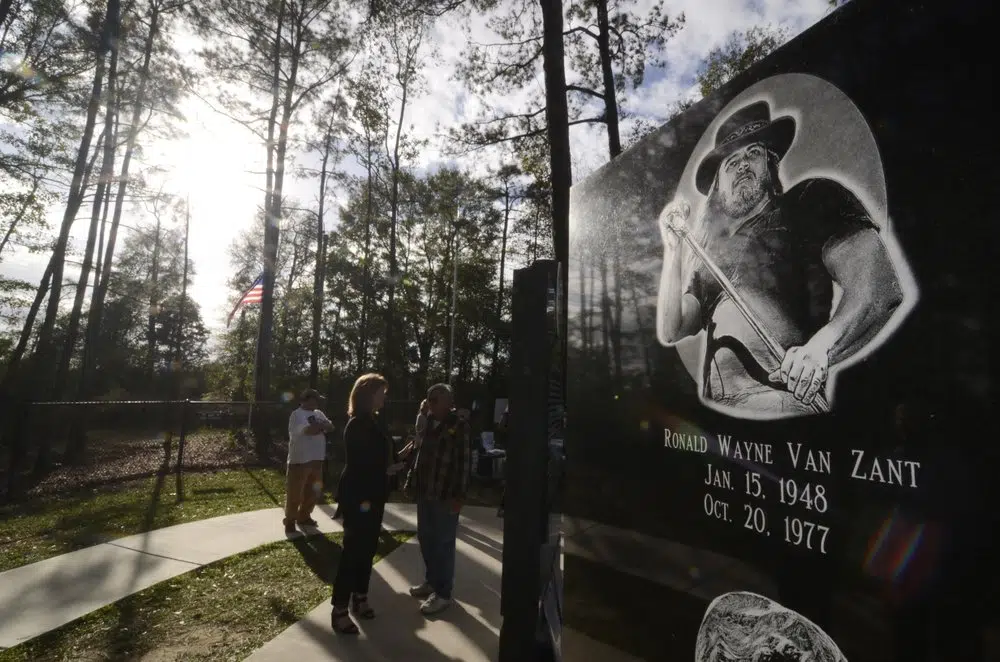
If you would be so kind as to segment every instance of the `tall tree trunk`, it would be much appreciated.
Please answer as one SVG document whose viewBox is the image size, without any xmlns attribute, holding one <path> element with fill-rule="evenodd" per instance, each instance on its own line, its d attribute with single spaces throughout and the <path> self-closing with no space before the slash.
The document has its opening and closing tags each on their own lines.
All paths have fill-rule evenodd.
<svg viewBox="0 0 1000 662">
<path fill-rule="evenodd" d="M 185 365 L 183 352 L 184 340 L 184 326 L 187 304 L 187 296 L 189 253 L 190 209 L 190 200 L 186 199 L 185 208 L 184 259 L 182 274 L 182 288 L 179 306 L 174 360 L 176 367 L 175 373 L 177 377 L 177 399 L 184 399 L 184 383 L 183 378 Z"/>
<path fill-rule="evenodd" d="M 281 105 L 281 46 L 286 7 L 286 0 L 281 0 L 279 4 L 272 53 L 272 97 L 267 126 L 265 203 L 264 208 L 265 224 L 264 231 L 262 295 L 255 363 L 255 401 L 267 401 L 270 389 L 270 375 L 271 343 L 273 327 L 274 288 L 278 241 L 278 224 L 280 216 L 280 200 L 278 204 L 279 215 L 274 215 L 276 142 L 277 118 Z"/>
<path fill-rule="evenodd" d="M 292 50 L 292 58 L 289 76 L 284 95 L 275 156 L 275 167 L 274 188 L 272 194 L 272 212 L 271 217 L 276 221 L 268 227 L 269 234 L 265 234 L 265 248 L 276 266 L 280 229 L 279 220 L 282 216 L 283 200 L 283 186 L 288 143 L 288 131 L 293 111 L 292 103 L 298 72 L 301 33 L 297 32 L 297 37 Z M 293 246 L 293 260 L 290 271 L 288 292 L 286 291 L 282 309 L 285 322 L 282 327 L 281 343 L 284 348 L 287 337 L 288 325 L 287 321 L 288 297 L 293 288 L 293 284 L 297 275 L 298 251 Z M 272 334 L 269 333 L 267 354 L 265 392 L 270 392 L 271 362 L 271 348 Z M 274 290 L 272 285 L 269 318 L 273 329 Z"/>
<path fill-rule="evenodd" d="M 431 333 L 427 333 L 419 338 L 417 347 L 418 353 L 418 364 L 416 378 L 423 383 L 430 383 L 430 373 L 431 353 L 433 349 L 433 337 Z"/>
<path fill-rule="evenodd" d="M 3 26 L 6 22 L 14 0 L 0 0 L 0 26 Z"/>
<path fill-rule="evenodd" d="M 320 355 L 322 350 L 321 345 L 322 307 L 325 300 L 325 291 L 326 254 L 328 241 L 325 232 L 319 236 L 317 244 L 318 255 L 316 269 L 320 271 L 318 286 L 314 282 L 313 323 L 312 335 L 313 337 L 310 355 L 310 382 L 311 388 L 318 388 Z"/>
<path fill-rule="evenodd" d="M 569 135 L 569 118 L 564 57 L 563 28 L 563 3 L 559 0 L 540 0 L 543 18 L 543 51 L 546 97 L 546 116 L 550 150 L 550 160 L 553 240 L 556 260 L 560 263 L 561 307 L 563 311 L 568 310 L 568 264 L 570 193 L 572 181 L 571 153 Z M 561 350 L 562 396 L 564 403 L 566 396 L 566 363 L 567 334 L 563 332 Z"/>
<path fill-rule="evenodd" d="M 613 59 L 610 46 L 610 28 L 608 8 L 608 0 L 597 0 L 596 4 L 598 23 L 598 44 L 602 73 L 603 94 L 605 106 L 604 120 L 607 127 L 610 157 L 613 161 L 622 151 L 620 136 L 619 117 L 615 81 L 613 70 Z"/>
<path fill-rule="evenodd" d="M 256 389 L 258 397 L 266 398 L 270 391 L 273 326 L 275 273 L 280 235 L 280 221 L 283 205 L 283 188 L 290 122 L 294 109 L 293 103 L 304 35 L 300 25 L 296 25 L 294 41 L 291 45 L 289 71 L 280 108 L 281 115 L 274 155 L 274 173 L 270 199 L 271 207 L 265 234 L 265 281 L 261 307 L 262 320 L 258 344 L 257 382 Z M 280 64 L 280 50 L 276 49 L 277 61 Z M 285 5 L 282 0 L 282 14 Z M 297 7 L 293 3 L 292 11 Z"/>
<path fill-rule="evenodd" d="M 116 142 L 114 121 L 117 113 L 116 105 L 118 101 L 117 86 L 118 49 L 114 48 L 111 53 L 107 79 L 102 164 L 92 205 L 91 219 L 79 278 L 67 328 L 62 351 L 51 392 L 52 399 L 57 400 L 68 390 L 68 379 L 70 364 L 76 347 L 83 306 L 89 283 L 103 202 L 114 174 L 114 161 Z"/>
<path fill-rule="evenodd" d="M 492 351 L 490 373 L 490 383 L 494 382 L 497 372 L 497 364 L 499 359 L 500 333 L 505 287 L 505 272 L 508 232 L 511 207 L 511 194 L 509 180 L 504 187 L 504 219 L 501 246 L 500 265 L 498 283 L 498 293 L 496 302 L 494 339 Z"/>
<path fill-rule="evenodd" d="M 327 172 L 331 148 L 333 121 L 331 117 L 324 140 L 324 148 L 321 166 L 316 232 L 317 249 L 314 273 L 312 323 L 310 350 L 310 388 L 318 388 L 321 320 L 323 305 L 325 269 L 325 240 L 324 221 Z"/>
<path fill-rule="evenodd" d="M 456 209 L 456 217 L 448 251 L 448 262 L 451 268 L 449 270 L 452 274 L 448 281 L 448 296 L 450 301 L 449 320 L 449 333 L 450 333 L 447 368 L 445 383 L 452 385 L 455 365 L 455 342 L 457 318 L 457 296 L 458 242 L 458 213 Z"/>
<path fill-rule="evenodd" d="M 645 372 L 647 380 L 652 377 L 652 358 L 650 352 L 650 344 L 647 332 L 642 315 L 640 300 L 634 279 L 630 286 L 637 323 L 637 334 L 643 353 Z"/>
<path fill-rule="evenodd" d="M 581 342 L 585 355 L 590 347 L 590 323 L 587 303 L 586 286 L 586 270 L 585 255 L 581 247 L 579 261 L 580 315 Z"/>
<path fill-rule="evenodd" d="M 327 391 L 328 396 L 332 397 L 335 384 L 334 358 L 338 342 L 340 324 L 341 306 L 338 305 L 335 315 L 334 322 L 330 335 L 328 380 Z"/>
<path fill-rule="evenodd" d="M 372 160 L 374 156 L 370 140 L 368 144 L 365 237 L 363 258 L 362 299 L 360 345 L 358 356 L 359 372 L 368 368 L 368 348 L 370 308 L 372 304 L 371 289 L 371 252 L 373 216 L 373 170 Z"/>
<path fill-rule="evenodd" d="M 601 284 L 600 305 L 601 327 L 601 338 L 602 374 L 610 368 L 611 364 L 611 355 L 610 342 L 611 328 L 610 299 L 608 285 L 608 263 L 605 255 L 600 256 L 600 272 Z"/>
<path fill-rule="evenodd" d="M 125 196 L 129 181 L 129 168 L 140 128 L 140 120 L 145 103 L 152 53 L 159 22 L 159 4 L 153 1 L 151 8 L 149 31 L 144 47 L 142 64 L 140 68 L 137 89 L 119 175 L 114 209 L 108 235 L 98 287 L 94 290 L 87 323 L 87 330 L 81 376 L 78 393 L 81 399 L 90 394 L 91 387 L 90 380 L 93 374 L 99 352 L 100 332 L 103 307 L 110 279 L 119 226 L 124 205 Z M 116 3 L 119 0 L 109 0 Z"/>
<path fill-rule="evenodd" d="M 281 365 L 290 365 L 288 352 L 288 337 L 296 337 L 297 333 L 290 333 L 290 331 L 296 330 L 296 326 L 289 313 L 290 295 L 294 290 L 300 266 L 299 246 L 293 245 L 292 259 L 281 305 L 280 323 L 278 327 L 279 335 L 275 344 Z"/>
<path fill-rule="evenodd" d="M 84 127 L 77 153 L 72 181 L 59 235 L 54 247 L 49 297 L 46 313 L 39 331 L 35 354 L 36 375 L 51 358 L 53 347 L 53 331 L 60 303 L 65 257 L 70 231 L 82 202 L 82 185 L 102 94 L 107 52 L 117 50 L 120 19 L 120 0 L 108 0 L 100 44 L 97 53 L 94 74 Z M 40 453 L 36 469 L 43 470 L 48 461 L 47 452 L 47 441 L 42 441 L 46 453 Z M 38 383 L 44 385 L 47 379 L 43 374 Z M 45 375 L 52 376 L 46 369 Z"/>
<path fill-rule="evenodd" d="M 98 242 L 96 254 L 96 261 L 94 271 L 94 275 L 93 292 L 102 286 L 101 278 L 103 271 L 103 255 L 105 247 L 105 239 L 108 216 L 110 208 L 111 192 L 110 187 L 106 187 L 104 197 L 102 215 L 98 236 Z"/>
<path fill-rule="evenodd" d="M 566 94 L 566 80 L 564 58 L 562 1 L 558 0 L 540 0 L 543 17 L 543 50 L 546 96 L 546 108 L 547 132 L 549 137 L 554 250 L 556 259 L 565 266 L 568 262 L 569 195 L 572 181 L 571 154 L 569 136 L 568 104 Z"/>
<path fill-rule="evenodd" d="M 156 321 L 159 311 L 159 294 L 158 290 L 160 251 L 161 220 L 157 213 L 152 260 L 149 277 L 150 284 L 149 301 L 149 308 L 147 318 L 147 341 L 146 374 L 149 388 L 153 385 L 155 374 L 156 352 Z"/>
<path fill-rule="evenodd" d="M 595 351 L 597 343 L 594 342 L 594 333 L 597 326 L 594 322 L 594 319 L 601 306 L 601 301 L 598 297 L 597 293 L 598 289 L 597 284 L 597 271 L 596 260 L 592 260 L 584 268 L 589 267 L 590 277 L 586 280 L 590 281 L 590 293 L 587 297 L 587 334 L 590 339 L 590 351 Z"/>
<path fill-rule="evenodd" d="M 608 9 L 608 0 L 598 0 L 596 4 L 598 23 L 598 43 L 602 72 L 603 93 L 605 104 L 605 120 L 608 136 L 610 157 L 613 161 L 622 151 L 619 129 L 619 116 L 610 40 L 610 27 Z M 614 242 L 613 259 L 614 304 L 610 332 L 613 358 L 614 384 L 619 389 L 622 382 L 622 352 L 621 327 L 623 308 L 623 294 L 621 284 L 621 255 L 620 242 Z"/>
<path fill-rule="evenodd" d="M 612 272 L 614 297 L 614 304 L 612 309 L 611 330 L 611 338 L 613 357 L 613 372 L 615 388 L 620 390 L 623 379 L 622 340 L 622 324 L 624 297 L 622 285 L 622 269 L 620 253 L 621 252 L 620 243 L 616 242 L 614 247 Z"/>
<path fill-rule="evenodd" d="M 12 352 L 4 378 L 4 387 L 11 381 L 32 336 L 33 327 L 42 303 L 48 291 L 53 273 L 55 260 L 54 254 L 47 266 L 36 294 L 28 313 L 17 344 Z"/>
<path fill-rule="evenodd" d="M 534 215 L 533 232 L 531 247 L 532 262 L 538 261 L 539 239 L 541 216 L 542 215 L 536 212 Z"/>
<path fill-rule="evenodd" d="M 246 305 L 241 310 L 238 326 L 238 330 L 241 350 L 239 354 L 242 359 L 242 369 L 240 379 L 240 393 L 238 399 L 243 400 L 248 399 L 248 390 L 249 386 L 248 381 L 250 373 L 249 362 L 255 358 L 247 351 L 245 355 L 243 350 L 247 350 L 247 346 L 249 339 L 249 335 L 246 324 Z"/>
<path fill-rule="evenodd" d="M 385 356 L 391 380 L 398 377 L 394 371 L 396 367 L 395 342 L 395 297 L 396 281 L 398 277 L 397 254 L 397 232 L 399 193 L 401 139 L 409 86 L 408 83 L 402 86 L 402 93 L 400 110 L 396 130 L 392 160 L 391 194 L 390 199 L 390 260 L 389 279 L 387 291 L 386 347 Z"/>
<path fill-rule="evenodd" d="M 54 252 L 43 274 L 42 280 L 28 313 L 17 344 L 11 354 L 4 380 L 5 386 L 13 375 L 25 352 L 29 341 L 33 334 L 34 324 L 42 304 L 49 289 L 54 268 L 58 256 Z M 86 192 L 98 152 L 96 148 L 88 163 L 80 190 Z M 103 130 L 97 140 L 98 146 L 103 145 L 104 135 Z"/>
</svg>

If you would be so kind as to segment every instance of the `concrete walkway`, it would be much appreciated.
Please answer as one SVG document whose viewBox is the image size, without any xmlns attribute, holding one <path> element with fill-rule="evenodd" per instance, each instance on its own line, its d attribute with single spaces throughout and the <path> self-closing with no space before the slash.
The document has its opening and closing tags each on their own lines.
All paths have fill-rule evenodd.
<svg viewBox="0 0 1000 662">
<path fill-rule="evenodd" d="M 408 595 L 407 588 L 423 580 L 423 567 L 417 542 L 411 539 L 375 566 L 369 593 L 372 606 L 380 613 L 375 620 L 358 622 L 362 632 L 359 636 L 338 636 L 330 629 L 330 603 L 326 601 L 249 657 L 248 662 L 283 662 L 287 660 L 328 660 L 332 662 L 386 662 L 400 660 L 411 662 L 491 662 L 497 659 L 500 625 L 500 589 L 502 546 L 502 521 L 496 517 L 495 509 L 466 507 L 460 520 L 453 606 L 430 620 L 419 613 L 419 602 Z M 414 527 L 404 516 L 386 513 L 386 528 L 408 529 Z"/>
<path fill-rule="evenodd" d="M 286 537 L 281 524 L 282 509 L 274 508 L 237 514 L 178 525 L 108 542 L 0 573 L 0 648 L 12 647 L 153 585 L 199 567 Z M 385 519 L 385 528 L 391 531 L 416 530 L 416 510 L 412 504 L 389 504 Z M 322 532 L 339 532 L 342 526 L 331 518 L 333 508 L 323 506 L 314 515 Z M 486 521 L 495 517 L 495 509 L 467 507 L 464 518 Z"/>
<path fill-rule="evenodd" d="M 408 588 L 422 580 L 423 567 L 416 539 L 412 539 L 375 566 L 370 589 L 371 605 L 379 611 L 376 620 L 358 622 L 362 633 L 356 637 L 335 635 L 330 628 L 331 605 L 326 601 L 250 656 L 245 662 L 284 662 L 288 660 L 343 662 L 490 662 L 497 660 L 501 625 L 500 596 L 502 545 L 502 520 L 496 518 L 494 509 L 465 508 L 460 523 L 456 562 L 455 604 L 439 616 L 429 619 L 418 613 L 419 602 L 408 595 Z M 602 662 L 643 662 L 637 658 L 569 628 L 562 630 L 562 657 L 568 662 L 595 660 Z M 400 530 L 415 529 L 415 520 L 409 520 L 410 515 L 387 514 L 385 524 Z"/>
<path fill-rule="evenodd" d="M 407 587 L 422 580 L 422 562 L 416 540 L 410 540 L 375 566 L 370 597 L 380 616 L 373 621 L 360 623 L 362 634 L 357 637 L 336 636 L 329 627 L 330 605 L 326 601 L 248 658 L 250 662 L 282 661 L 287 659 L 362 662 L 385 662 L 394 660 L 448 662 L 491 662 L 497 658 L 500 626 L 500 595 L 503 525 L 493 508 L 465 507 L 460 521 L 454 606 L 433 620 L 419 614 L 417 601 L 408 596 Z M 273 508 L 182 524 L 112 541 L 0 573 L 0 649 L 12 647 L 162 581 L 259 546 L 284 539 L 281 509 Z M 702 553 L 696 558 L 684 546 L 585 520 L 563 519 L 566 551 L 600 562 L 630 560 L 625 571 L 702 597 L 716 595 L 724 585 L 757 586 L 763 580 L 734 560 Z M 563 660 L 599 659 L 603 662 L 639 662 L 635 658 L 566 627 L 562 634 Z M 410 504 L 389 504 L 383 526 L 390 531 L 416 531 L 416 508 Z M 321 532 L 340 532 L 340 523 L 332 519 L 333 507 L 323 505 L 314 512 Z"/>
</svg>

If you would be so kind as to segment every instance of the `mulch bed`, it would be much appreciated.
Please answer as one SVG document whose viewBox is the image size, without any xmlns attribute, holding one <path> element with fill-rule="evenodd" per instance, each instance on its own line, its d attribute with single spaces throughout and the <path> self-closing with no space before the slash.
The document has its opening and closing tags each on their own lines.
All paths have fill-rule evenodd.
<svg viewBox="0 0 1000 662">
<path fill-rule="evenodd" d="M 67 463 L 57 459 L 42 478 L 23 477 L 21 498 L 28 498 L 108 484 L 112 484 L 177 471 L 180 452 L 178 438 L 160 433 L 118 435 L 102 438 L 95 434 L 88 443 L 84 461 L 76 463 Z M 242 431 L 232 431 L 225 429 L 203 429 L 186 436 L 181 460 L 183 472 L 209 471 L 247 466 L 258 467 L 281 467 L 287 456 L 287 439 L 268 443 L 263 453 L 258 453 L 252 440 Z M 9 473 L 0 472 L 0 499 L 9 482 Z"/>
</svg>

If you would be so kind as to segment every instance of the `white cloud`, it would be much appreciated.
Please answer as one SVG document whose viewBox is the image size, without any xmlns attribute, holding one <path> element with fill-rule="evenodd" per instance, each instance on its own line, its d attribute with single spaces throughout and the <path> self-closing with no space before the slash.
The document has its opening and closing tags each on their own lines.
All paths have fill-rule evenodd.
<svg viewBox="0 0 1000 662">
<path fill-rule="evenodd" d="M 694 79 L 705 56 L 713 49 L 723 44 L 731 33 L 762 25 L 784 26 L 793 37 L 820 19 L 828 9 L 827 0 L 753 0 L 745 3 L 738 0 L 674 0 L 667 5 L 668 14 L 673 17 L 684 14 L 686 19 L 683 27 L 667 44 L 665 51 L 665 66 L 647 70 L 645 84 L 630 95 L 625 104 L 626 111 L 639 117 L 659 122 L 666 119 L 670 109 L 678 100 L 699 97 Z M 655 4 L 655 0 L 639 0 L 635 5 L 637 13 L 641 14 Z M 589 148 L 607 153 L 605 146 L 594 143 Z M 586 159 L 579 157 L 582 162 L 600 161 L 596 156 Z M 574 172 L 574 180 L 579 181 L 585 172 Z M 580 148 L 587 149 L 588 141 L 581 140 Z"/>
<path fill-rule="evenodd" d="M 211 330 L 222 330 L 230 296 L 226 283 L 232 272 L 227 249 L 240 232 L 251 227 L 256 209 L 263 205 L 264 147 L 250 132 L 215 112 L 198 99 L 189 99 L 184 106 L 190 136 L 180 141 L 150 144 L 142 160 L 171 169 L 165 185 L 171 193 L 192 196 L 191 255 L 197 270 L 190 290 Z M 480 117 L 485 108 L 500 112 L 523 111 L 544 95 L 540 61 L 535 83 L 522 91 L 484 99 L 471 95 L 453 76 L 469 39 L 481 43 L 498 41 L 481 15 L 466 22 L 451 16 L 435 25 L 429 37 L 435 57 L 428 56 L 424 91 L 410 101 L 404 124 L 415 136 L 430 141 L 411 165 L 421 171 L 456 162 L 480 175 L 497 163 L 508 148 L 489 150 L 454 159 L 443 152 L 443 137 L 448 128 Z M 674 0 L 667 5 L 671 14 L 686 13 L 686 25 L 668 45 L 663 70 L 647 72 L 649 82 L 629 98 L 626 109 L 644 117 L 662 118 L 671 104 L 692 92 L 692 80 L 706 52 L 721 44 L 731 32 L 767 23 L 786 26 L 793 35 L 821 18 L 827 7 L 826 0 L 754 0 L 747 4 L 736 0 Z M 579 181 L 607 160 L 607 137 L 600 125 L 583 125 L 571 128 L 574 180 Z M 18 252 L 0 264 L 0 274 L 36 282 L 40 279 L 47 258 Z M 285 194 L 308 204 L 316 198 L 316 181 L 299 179 L 290 171 Z M 74 229 L 74 245 L 83 245 L 87 222 L 80 220 Z M 198 42 L 185 34 L 180 49 L 192 52 Z M 298 164 L 314 164 L 316 155 L 296 155 Z M 54 208 L 49 216 L 57 228 L 62 209 Z M 638 0 L 637 11 L 645 11 L 655 0 Z M 122 222 L 131 225 L 139 221 L 130 209 Z M 67 277 L 76 278 L 76 271 L 67 269 Z M 293 129 L 299 138 L 305 128 Z M 348 162 L 347 166 L 358 172 L 357 166 Z"/>
</svg>

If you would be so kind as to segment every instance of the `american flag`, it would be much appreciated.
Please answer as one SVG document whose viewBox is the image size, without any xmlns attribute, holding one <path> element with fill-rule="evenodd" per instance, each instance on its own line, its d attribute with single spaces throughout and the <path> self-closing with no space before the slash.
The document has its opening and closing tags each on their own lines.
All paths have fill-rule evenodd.
<svg viewBox="0 0 1000 662">
<path fill-rule="evenodd" d="M 233 317 L 239 308 L 244 305 L 261 303 L 263 295 L 263 272 L 253 283 L 248 290 L 244 293 L 231 312 L 227 321 L 227 327 L 231 322 Z"/>
</svg>

